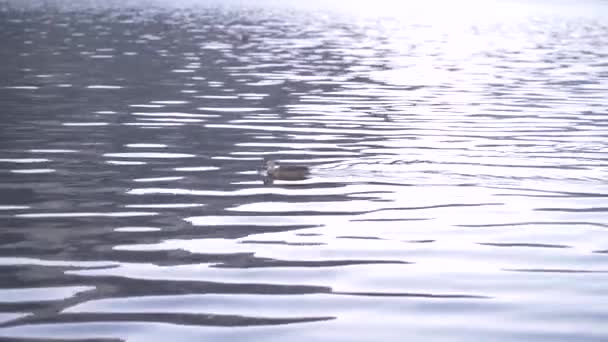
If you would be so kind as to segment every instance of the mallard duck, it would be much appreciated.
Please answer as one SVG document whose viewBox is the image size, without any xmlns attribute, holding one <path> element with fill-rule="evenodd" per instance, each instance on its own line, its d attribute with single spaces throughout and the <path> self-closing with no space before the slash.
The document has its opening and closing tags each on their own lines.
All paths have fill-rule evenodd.
<svg viewBox="0 0 608 342">
<path fill-rule="evenodd" d="M 278 165 L 275 161 L 271 160 L 265 162 L 264 166 L 265 176 L 271 180 L 283 180 L 290 181 L 305 180 L 310 175 L 310 171 L 309 167 L 305 166 L 299 166 L 295 165 L 289 166 L 282 166 Z"/>
</svg>

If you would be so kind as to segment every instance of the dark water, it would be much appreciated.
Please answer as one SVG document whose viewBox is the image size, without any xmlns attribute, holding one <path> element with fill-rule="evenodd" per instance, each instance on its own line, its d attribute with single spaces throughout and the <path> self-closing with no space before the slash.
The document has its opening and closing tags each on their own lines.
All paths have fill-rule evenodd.
<svg viewBox="0 0 608 342">
<path fill-rule="evenodd" d="M 0 1 L 0 340 L 189 341 L 608 341 L 608 6 L 605 1 L 513 2 L 435 2 L 398 7 L 395 2 L 377 2 L 238 5 L 131 1 L 95 3 Z M 263 159 L 310 165 L 314 175 L 307 181 L 264 184 L 257 171 Z"/>
</svg>

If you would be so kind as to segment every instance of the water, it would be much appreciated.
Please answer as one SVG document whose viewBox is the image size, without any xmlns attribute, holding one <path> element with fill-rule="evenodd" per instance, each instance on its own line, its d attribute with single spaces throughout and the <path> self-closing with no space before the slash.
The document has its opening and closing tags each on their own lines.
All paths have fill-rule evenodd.
<svg viewBox="0 0 608 342">
<path fill-rule="evenodd" d="M 261 4 L 176 2 L 44 2 L 0 1 L 0 107 L 1 117 L 0 174 L 0 340 L 176 341 L 606 341 L 608 249 L 608 4 L 604 1 L 514 2 L 413 3 L 401 8 L 394 2 L 280 4 L 268 1 Z M 309 180 L 264 185 L 258 171 L 264 158 L 313 167 Z"/>
</svg>

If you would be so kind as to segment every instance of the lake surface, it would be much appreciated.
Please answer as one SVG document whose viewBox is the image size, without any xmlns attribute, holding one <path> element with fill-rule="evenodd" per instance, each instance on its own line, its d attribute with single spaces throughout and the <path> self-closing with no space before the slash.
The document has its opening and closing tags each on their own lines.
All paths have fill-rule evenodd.
<svg viewBox="0 0 608 342">
<path fill-rule="evenodd" d="M 262 3 L 170 1 L 81 2 L 0 0 L 0 340 L 5 341 L 600 341 L 608 340 L 608 31 L 607 1 L 499 2 L 427 2 L 398 7 L 397 2 Z M 269 159 L 312 166 L 312 177 L 305 181 L 264 184 L 258 170 Z"/>
</svg>

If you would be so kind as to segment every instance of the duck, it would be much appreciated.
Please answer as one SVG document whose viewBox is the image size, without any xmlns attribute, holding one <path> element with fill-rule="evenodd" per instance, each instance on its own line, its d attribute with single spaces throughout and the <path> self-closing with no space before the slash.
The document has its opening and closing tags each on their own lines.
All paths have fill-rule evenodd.
<svg viewBox="0 0 608 342">
<path fill-rule="evenodd" d="M 263 171 L 266 178 L 268 178 L 268 181 L 277 180 L 294 181 L 303 180 L 307 179 L 310 174 L 310 168 L 306 166 L 295 165 L 283 166 L 279 165 L 276 161 L 272 160 L 264 162 L 264 167 Z"/>
</svg>

